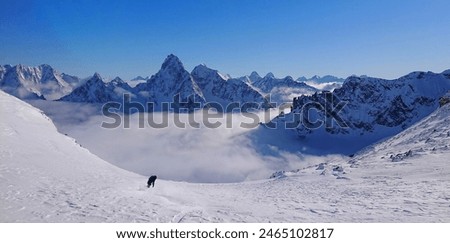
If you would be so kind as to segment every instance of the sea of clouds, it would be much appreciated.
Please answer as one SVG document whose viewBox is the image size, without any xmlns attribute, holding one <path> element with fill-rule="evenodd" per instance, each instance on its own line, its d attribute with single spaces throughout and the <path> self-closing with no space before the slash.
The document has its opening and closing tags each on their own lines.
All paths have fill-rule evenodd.
<svg viewBox="0 0 450 243">
<path fill-rule="evenodd" d="M 121 168 L 143 175 L 151 175 L 156 174 L 160 178 L 170 180 L 207 183 L 213 182 L 218 183 L 237 182 L 249 180 L 266 179 L 275 171 L 299 169 L 309 165 L 323 162 L 329 158 L 321 156 L 306 156 L 294 151 L 289 152 L 273 148 L 272 154 L 262 153 L 255 148 L 260 147 L 251 136 L 252 132 L 259 128 L 258 121 L 263 122 L 278 114 L 273 109 L 270 116 L 262 112 L 254 113 L 252 117 L 244 114 L 215 114 L 222 118 L 208 119 L 210 123 L 219 122 L 223 124 L 214 129 L 204 125 L 205 115 L 200 110 L 194 114 L 154 113 L 136 113 L 129 116 L 121 116 L 122 123 L 119 127 L 112 129 L 103 128 L 102 124 L 112 122 L 112 118 L 99 114 L 100 107 L 92 105 L 46 101 L 35 101 L 31 103 L 43 110 L 54 122 L 60 132 L 76 139 L 78 143 L 103 159 Z M 157 123 L 161 123 L 164 115 L 168 118 L 168 126 L 164 128 L 153 128 L 146 122 L 150 119 Z M 189 115 L 196 115 L 192 119 L 201 124 L 198 128 L 188 125 Z M 185 121 L 186 128 L 179 128 L 173 120 Z M 125 128 L 123 124 L 123 119 L 129 119 L 129 127 Z M 240 125 L 245 124 L 253 124 L 253 128 L 245 128 Z M 255 115 L 260 119 L 256 122 Z"/>
</svg>

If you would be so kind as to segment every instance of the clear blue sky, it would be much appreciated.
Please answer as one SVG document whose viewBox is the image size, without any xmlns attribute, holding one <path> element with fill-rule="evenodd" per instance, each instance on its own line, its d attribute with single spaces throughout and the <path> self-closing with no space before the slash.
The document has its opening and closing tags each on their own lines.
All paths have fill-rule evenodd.
<svg viewBox="0 0 450 243">
<path fill-rule="evenodd" d="M 150 75 L 156 73 L 167 54 L 173 53 L 181 59 L 190 72 L 194 66 L 202 63 L 233 76 L 241 76 L 255 70 L 262 75 L 270 71 L 279 77 L 289 75 L 294 77 L 331 74 L 344 77 L 352 74 L 394 78 L 415 70 L 429 70 L 437 72 L 450 68 L 450 0 L 380 0 L 366 1 L 362 0 L 258 1 L 235 0 L 131 1 L 8 1 L 0 0 L 0 63 L 34 65 L 46 63 L 63 72 L 84 77 L 90 75 L 96 71 L 106 77 L 119 76 L 126 79 L 139 75 Z"/>
</svg>

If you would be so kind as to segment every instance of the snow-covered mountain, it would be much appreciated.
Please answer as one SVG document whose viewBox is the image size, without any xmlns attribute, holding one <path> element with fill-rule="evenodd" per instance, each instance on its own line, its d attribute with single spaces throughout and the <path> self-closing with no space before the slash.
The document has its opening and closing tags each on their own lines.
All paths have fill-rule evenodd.
<svg viewBox="0 0 450 243">
<path fill-rule="evenodd" d="M 112 86 L 116 89 L 115 92 L 121 94 L 119 93 L 131 92 L 132 88 L 130 85 L 119 77 L 117 77 L 115 78 L 109 82 L 107 82 L 107 86 Z M 124 91 L 116 90 L 118 89 L 122 89 Z"/>
<path fill-rule="evenodd" d="M 64 73 L 61 74 L 62 79 L 66 81 L 68 83 L 72 85 L 72 87 L 77 87 L 81 81 L 81 79 L 79 77 L 72 75 Z"/>
<path fill-rule="evenodd" d="M 108 82 L 101 78 L 98 73 L 83 81 L 79 81 L 73 76 L 62 74 L 61 77 L 67 79 L 67 84 L 71 87 L 76 87 L 71 93 L 57 99 L 63 101 L 86 103 L 104 103 L 110 101 L 121 101 L 124 93 L 130 94 L 133 99 L 142 103 L 151 102 L 155 105 L 154 109 L 158 110 L 178 107 L 192 109 L 203 106 L 206 102 L 215 102 L 225 106 L 236 101 L 241 104 L 248 102 L 257 102 L 266 108 L 267 103 L 262 94 L 249 85 L 237 79 L 232 79 L 227 75 L 222 75 L 218 71 L 210 69 L 203 65 L 199 65 L 193 70 L 192 74 L 187 71 L 180 60 L 176 56 L 171 54 L 164 61 L 159 71 L 146 81 L 141 80 L 142 76 L 129 82 L 135 84 L 132 87 L 118 77 Z M 0 77 L 5 76 L 6 70 L 10 66 L 3 66 L 0 70 Z M 175 98 L 176 102 L 174 107 L 162 107 L 164 103 L 172 103 Z M 16 90 L 15 86 L 5 83 L 5 86 L 11 87 L 12 90 Z"/>
<path fill-rule="evenodd" d="M 182 108 L 192 109 L 196 106 L 195 102 L 201 105 L 205 104 L 205 99 L 201 90 L 188 71 L 186 71 L 181 61 L 175 55 L 171 54 L 164 61 L 159 71 L 144 83 L 139 84 L 134 88 L 134 92 L 145 99 L 148 102 L 154 102 L 157 110 L 162 109 L 162 102 L 171 102 L 175 101 Z"/>
<path fill-rule="evenodd" d="M 280 79 L 276 78 L 273 73 L 268 73 L 268 74 L 262 78 L 257 78 L 256 74 L 251 80 L 252 80 L 252 85 L 260 90 L 265 93 L 270 93 L 273 89 L 282 87 L 293 88 L 297 88 L 310 89 L 310 91 L 317 91 L 313 88 L 309 87 L 304 83 L 295 81 L 292 77 L 288 76 L 284 78 Z"/>
<path fill-rule="evenodd" d="M 134 88 L 136 86 L 141 83 L 145 83 L 149 78 L 148 76 L 146 77 L 138 76 L 128 81 L 127 82 L 130 86 Z"/>
<path fill-rule="evenodd" d="M 253 83 L 261 79 L 262 77 L 255 71 L 254 71 L 248 76 L 244 76 L 247 77 L 248 77 L 249 82 L 252 83 Z"/>
<path fill-rule="evenodd" d="M 282 128 L 286 126 L 295 127 L 294 132 L 298 138 L 302 139 L 298 146 L 307 145 L 323 151 L 329 151 L 341 153 L 351 153 L 378 140 L 395 134 L 405 129 L 434 111 L 439 105 L 439 98 L 445 94 L 450 88 L 450 79 L 449 70 L 438 74 L 430 72 L 414 72 L 395 80 L 387 80 L 375 78 L 352 76 L 346 79 L 342 87 L 330 92 L 317 93 L 311 96 L 301 96 L 294 99 L 292 112 L 286 115 L 278 117 L 271 122 L 271 126 Z M 325 121 L 319 127 L 313 128 L 315 121 Z M 333 112 L 337 113 L 336 118 L 342 119 L 340 123 L 332 119 Z M 336 109 L 340 101 L 343 109 Z M 326 120 L 331 122 L 326 125 Z"/>
<path fill-rule="evenodd" d="M 300 82 L 304 82 L 309 85 L 319 90 L 328 91 L 332 91 L 337 88 L 340 88 L 345 80 L 341 78 L 335 77 L 337 76 L 327 75 L 321 77 L 317 75 L 315 75 L 309 79 L 305 77 L 299 77 L 296 81 Z"/>
<path fill-rule="evenodd" d="M 255 90 L 248 84 L 238 79 L 233 79 L 220 73 L 216 70 L 211 69 L 202 64 L 195 67 L 191 73 L 191 75 L 202 91 L 203 95 L 207 102 L 215 102 L 220 104 L 224 107 L 233 102 L 237 102 L 241 104 L 248 102 L 255 102 L 259 104 L 264 104 L 266 101 L 262 94 Z"/>
<path fill-rule="evenodd" d="M 350 205 L 357 205 L 353 210 L 365 209 L 360 213 L 369 213 L 361 222 L 372 221 L 385 221 L 395 218 L 402 222 L 406 222 L 408 217 L 413 222 L 422 222 L 434 217 L 433 222 L 448 222 L 448 211 L 444 205 L 448 205 L 450 199 L 446 193 L 450 183 L 448 176 L 450 169 L 448 162 L 450 154 L 450 104 L 447 103 L 420 121 L 403 131 L 388 139 L 367 147 L 357 153 L 353 157 L 343 161 L 332 161 L 325 159 L 320 163 L 291 171 L 280 171 L 273 174 L 272 178 L 282 178 L 284 182 L 297 178 L 305 178 L 313 174 L 323 178 L 322 182 L 317 183 L 318 187 L 329 178 L 335 178 L 342 182 L 343 191 L 337 192 L 333 190 L 327 191 L 342 200 L 351 199 Z M 330 216 L 338 218 L 347 214 L 341 212 L 345 207 L 342 203 Z M 326 212 L 314 210 L 322 217 Z M 350 192 L 344 197 L 345 192 Z M 441 215 L 447 215 L 442 219 Z M 317 189 L 318 194 L 321 189 Z"/>
<path fill-rule="evenodd" d="M 318 91 L 317 89 L 302 82 L 295 81 L 292 77 L 288 76 L 284 78 L 280 79 L 275 77 L 273 73 L 268 73 L 265 77 L 260 77 L 258 73 L 252 71 L 251 75 L 240 78 L 241 80 L 250 84 L 255 88 L 264 94 L 271 96 L 271 101 L 275 102 L 279 105 L 283 103 L 287 103 L 291 102 L 294 97 L 301 95 L 309 95 L 314 93 Z"/>
<path fill-rule="evenodd" d="M 397 134 L 386 140 L 368 147 L 355 155 L 348 163 L 354 168 L 372 166 L 377 166 L 382 163 L 387 164 L 401 162 L 405 163 L 411 160 L 422 160 L 423 164 L 428 156 L 445 157 L 450 153 L 450 104 L 446 103 L 431 114 L 418 122 L 401 133 Z"/>
<path fill-rule="evenodd" d="M 268 73 L 265 77 L 261 77 L 256 71 L 247 76 L 235 78 L 220 73 L 203 65 L 198 65 L 190 74 L 184 67 L 181 61 L 175 55 L 171 54 L 165 59 L 159 72 L 149 78 L 140 76 L 128 81 L 128 86 L 123 82 L 109 82 L 100 78 L 89 78 L 81 80 L 77 77 L 64 73 L 60 74 L 47 64 L 36 67 L 27 67 L 20 65 L 15 66 L 5 65 L 0 67 L 0 87 L 7 92 L 23 99 L 38 99 L 59 100 L 82 103 L 104 103 L 110 101 L 121 101 L 123 93 L 129 93 L 137 101 L 141 102 L 145 106 L 145 102 L 152 102 L 156 105 L 155 110 L 163 110 L 162 103 L 172 102 L 174 98 L 180 101 L 182 105 L 191 110 L 196 107 L 202 106 L 209 101 L 219 103 L 224 107 L 231 103 L 236 102 L 243 104 L 249 102 L 254 102 L 265 108 L 269 107 L 268 101 L 274 102 L 278 105 L 291 102 L 294 97 L 305 94 L 309 95 L 319 90 L 302 82 L 295 81 L 291 76 L 280 79 L 276 78 L 272 73 Z M 321 89 L 328 90 L 336 88 L 339 84 L 320 83 L 315 85 Z M 314 76 L 315 80 L 326 80 L 339 79 L 332 76 L 320 77 Z"/>
<path fill-rule="evenodd" d="M 1 65 L 0 68 L 0 80 L 4 80 L 3 79 L 6 73 L 11 67 L 10 65 Z"/>
<path fill-rule="evenodd" d="M 342 83 L 346 80 L 345 79 L 330 75 L 321 76 L 315 75 L 308 79 L 304 77 L 301 77 L 296 80 L 298 81 L 312 81 L 316 83 L 330 83 L 335 82 Z"/>
<path fill-rule="evenodd" d="M 149 79 L 148 75 L 147 77 L 137 76 L 136 77 L 130 80 L 131 81 L 137 81 L 148 80 Z"/>
<path fill-rule="evenodd" d="M 107 83 L 105 83 L 101 76 L 97 72 L 94 75 L 76 88 L 69 94 L 59 99 L 59 101 L 77 102 L 94 103 L 104 103 L 112 101 L 122 102 L 124 94 L 128 94 L 132 95 L 132 88 L 128 84 L 118 77 Z"/>
<path fill-rule="evenodd" d="M 23 99 L 27 99 L 44 98 L 48 100 L 54 100 L 58 99 L 72 91 L 74 87 L 79 81 L 77 77 L 64 74 L 61 74 L 50 66 L 45 64 L 35 67 L 30 67 L 19 64 L 15 66 L 5 65 L 0 67 L 0 88 L 10 94 Z"/>
<path fill-rule="evenodd" d="M 225 107 L 229 104 L 235 102 L 242 104 L 248 102 L 260 103 L 263 107 L 266 102 L 262 94 L 261 94 L 249 85 L 237 79 L 231 79 L 228 75 L 224 75 L 215 70 L 209 68 L 204 65 L 199 65 L 190 73 L 186 71 L 181 61 L 175 56 L 171 54 L 164 61 L 161 68 L 158 73 L 154 75 L 144 83 L 138 84 L 134 89 L 135 94 L 139 97 L 143 97 L 147 101 L 154 102 L 159 110 L 162 102 L 172 102 L 175 96 L 178 94 L 185 107 L 190 109 L 202 106 L 208 102 L 213 102 L 218 103 Z"/>
</svg>

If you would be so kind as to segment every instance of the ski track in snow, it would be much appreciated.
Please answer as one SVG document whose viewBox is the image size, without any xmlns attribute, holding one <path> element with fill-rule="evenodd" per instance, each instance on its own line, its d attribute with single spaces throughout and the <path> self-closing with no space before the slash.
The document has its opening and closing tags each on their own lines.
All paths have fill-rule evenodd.
<svg viewBox="0 0 450 243">
<path fill-rule="evenodd" d="M 450 222 L 450 169 L 448 165 L 449 149 L 448 119 L 449 106 L 443 115 L 433 114 L 424 123 L 417 125 L 398 135 L 356 155 L 349 161 L 336 161 L 324 165 L 324 170 L 316 170 L 316 166 L 310 166 L 282 178 L 238 183 L 218 184 L 200 184 L 157 180 L 154 188 L 146 188 L 146 178 L 118 168 L 102 160 L 77 144 L 71 138 L 58 133 L 50 120 L 37 109 L 0 91 L 0 126 L 1 140 L 0 147 L 0 222 L 172 222 L 176 223 L 193 222 Z M 411 149 L 414 156 L 393 163 L 388 155 L 406 152 Z M 343 172 L 338 172 L 340 180 L 331 170 L 337 165 L 343 166 Z M 325 170 L 325 176 L 319 175 Z"/>
</svg>

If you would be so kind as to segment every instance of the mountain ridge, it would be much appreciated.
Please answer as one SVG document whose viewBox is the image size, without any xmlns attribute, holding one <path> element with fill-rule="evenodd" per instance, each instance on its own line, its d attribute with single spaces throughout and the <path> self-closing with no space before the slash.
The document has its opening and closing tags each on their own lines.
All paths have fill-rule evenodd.
<svg viewBox="0 0 450 243">
<path fill-rule="evenodd" d="M 327 151 L 331 153 L 337 152 L 351 154 L 368 145 L 387 137 L 397 134 L 431 113 L 439 106 L 439 99 L 450 90 L 450 76 L 445 71 L 437 74 L 430 72 L 413 72 L 393 80 L 353 76 L 347 78 L 343 85 L 332 92 L 324 92 L 316 93 L 310 96 L 299 96 L 294 99 L 291 113 L 278 116 L 267 125 L 279 128 L 272 131 L 262 128 L 260 132 L 270 133 L 275 137 L 281 137 L 277 140 L 296 140 L 300 142 L 296 145 L 289 142 L 284 143 L 266 142 L 281 148 L 288 147 L 292 150 L 304 146 L 309 148 L 311 153 Z M 345 122 L 343 127 L 335 117 Z M 342 101 L 343 107 L 337 108 Z M 321 125 L 314 128 L 314 123 Z M 293 129 L 282 129 L 288 127 Z"/>
</svg>

